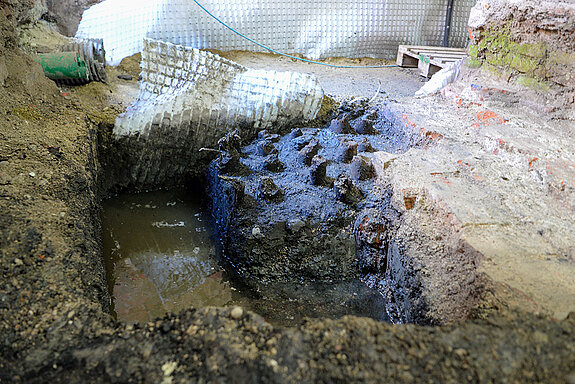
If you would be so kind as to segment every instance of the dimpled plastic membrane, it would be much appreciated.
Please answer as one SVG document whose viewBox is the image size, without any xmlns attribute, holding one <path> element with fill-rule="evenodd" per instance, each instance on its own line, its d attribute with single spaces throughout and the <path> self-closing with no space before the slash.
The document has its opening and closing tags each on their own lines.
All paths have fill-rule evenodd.
<svg viewBox="0 0 575 384">
<path fill-rule="evenodd" d="M 276 128 L 312 120 L 320 109 L 324 93 L 315 76 L 301 73 L 258 70 L 253 70 L 209 52 L 145 38 L 142 56 L 142 80 L 137 101 L 129 107 L 126 112 L 117 118 L 115 129 L 117 135 L 147 134 L 149 130 L 162 125 L 176 129 L 195 130 L 197 139 L 202 141 L 207 137 L 220 137 L 239 126 L 256 132 L 261 129 Z"/>
<path fill-rule="evenodd" d="M 320 59 L 328 57 L 355 57 L 394 58 L 399 44 L 441 46 L 448 0 L 293 0 L 289 1 L 269 0 L 200 0 L 203 6 L 222 21 L 243 34 L 271 48 L 286 53 L 297 53 L 311 59 Z M 144 37 L 200 49 L 265 51 L 264 49 L 244 39 L 223 26 L 191 0 L 107 0 L 93 6 L 84 12 L 76 37 L 81 38 L 103 38 L 108 63 L 115 66 L 124 58 L 142 50 Z M 475 0 L 455 0 L 453 10 L 450 46 L 461 47 L 467 43 L 467 21 Z"/>
</svg>

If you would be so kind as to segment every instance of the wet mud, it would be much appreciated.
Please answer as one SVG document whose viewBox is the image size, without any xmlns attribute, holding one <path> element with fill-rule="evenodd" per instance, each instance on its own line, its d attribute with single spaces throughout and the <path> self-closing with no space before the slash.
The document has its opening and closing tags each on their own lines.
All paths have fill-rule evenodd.
<svg viewBox="0 0 575 384">
<path fill-rule="evenodd" d="M 103 246 L 109 291 L 113 294 L 112 312 L 116 314 L 118 320 L 132 323 L 150 321 L 169 312 L 178 312 L 187 307 L 222 306 L 231 300 L 231 289 L 221 280 L 211 233 L 211 226 L 198 198 L 190 191 L 160 191 L 138 194 L 125 194 L 105 200 L 102 214 Z"/>
<path fill-rule="evenodd" d="M 262 131 L 254 141 L 242 147 L 239 133 L 233 133 L 220 140 L 220 156 L 209 165 L 207 179 L 212 211 L 214 216 L 219 249 L 230 270 L 255 289 L 275 290 L 277 285 L 288 284 L 356 282 L 366 284 L 363 289 L 373 291 L 373 297 L 379 298 L 374 306 L 385 310 L 376 319 L 389 319 L 389 312 L 395 322 L 418 321 L 425 324 L 425 303 L 417 298 L 417 275 L 410 284 L 401 283 L 411 298 L 398 297 L 398 287 L 392 285 L 387 269 L 387 254 L 390 242 L 389 233 L 399 214 L 390 208 L 389 193 L 377 180 L 372 162 L 374 152 L 400 153 L 419 143 L 416 138 L 398 125 L 389 110 L 357 102 L 342 104 L 325 125 L 319 128 L 298 128 L 282 136 Z"/>
<path fill-rule="evenodd" d="M 211 217 L 202 199 L 203 190 L 186 189 L 132 194 L 121 194 L 103 201 L 102 220 L 103 255 L 106 265 L 108 289 L 112 297 L 110 310 L 117 320 L 131 324 L 148 322 L 172 312 L 177 313 L 188 308 L 201 308 L 209 306 L 230 307 L 238 306 L 256 312 L 273 326 L 300 326 L 306 318 L 339 318 L 346 315 L 364 316 L 386 321 L 385 301 L 383 296 L 359 281 L 325 282 L 307 282 L 297 281 L 273 285 L 249 284 L 249 279 L 237 277 L 233 270 L 226 270 L 216 253 Z"/>
</svg>

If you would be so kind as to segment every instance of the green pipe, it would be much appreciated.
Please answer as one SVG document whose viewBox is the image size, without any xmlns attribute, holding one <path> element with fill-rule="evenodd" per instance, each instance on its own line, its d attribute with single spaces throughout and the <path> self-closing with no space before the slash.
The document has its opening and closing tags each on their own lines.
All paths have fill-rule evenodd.
<svg viewBox="0 0 575 384">
<path fill-rule="evenodd" d="M 89 80 L 89 71 L 85 61 L 80 59 L 80 55 L 75 52 L 56 52 L 52 53 L 38 54 L 37 61 L 41 64 L 45 75 L 52 80 L 61 80 L 76 79 L 88 82 Z"/>
</svg>

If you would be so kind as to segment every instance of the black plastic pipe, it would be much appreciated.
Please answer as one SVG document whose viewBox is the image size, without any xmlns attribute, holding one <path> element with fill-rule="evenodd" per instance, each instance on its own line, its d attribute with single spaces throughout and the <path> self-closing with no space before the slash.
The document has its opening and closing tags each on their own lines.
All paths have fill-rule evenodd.
<svg viewBox="0 0 575 384">
<path fill-rule="evenodd" d="M 448 0 L 448 3 L 446 13 L 446 17 L 444 30 L 443 41 L 443 47 L 448 47 L 449 43 L 449 38 L 451 26 L 453 9 L 454 0 Z"/>
</svg>

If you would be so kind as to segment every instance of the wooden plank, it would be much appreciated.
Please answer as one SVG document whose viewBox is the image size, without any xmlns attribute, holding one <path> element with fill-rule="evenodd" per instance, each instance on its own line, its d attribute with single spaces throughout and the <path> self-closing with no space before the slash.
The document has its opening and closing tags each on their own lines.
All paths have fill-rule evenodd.
<svg viewBox="0 0 575 384">
<path fill-rule="evenodd" d="M 455 52 L 454 50 L 444 51 L 443 49 L 434 47 L 429 47 L 425 49 L 416 49 L 408 48 L 407 50 L 415 52 L 431 52 L 447 54 L 463 54 L 466 52 L 465 49 L 457 49 Z"/>
<path fill-rule="evenodd" d="M 450 51 L 443 52 L 440 50 L 432 49 L 428 49 L 426 50 L 422 49 L 420 50 L 410 50 L 411 52 L 424 53 L 434 54 L 453 55 L 460 55 L 465 54 L 465 51 L 460 51 L 456 52 Z"/>
<path fill-rule="evenodd" d="M 459 48 L 430 47 L 428 46 L 417 46 L 401 45 L 398 49 L 398 53 L 396 61 L 398 65 L 406 67 L 417 67 L 422 76 L 430 77 L 448 64 L 464 58 L 467 55 L 465 49 Z"/>
<path fill-rule="evenodd" d="M 431 57 L 438 57 L 457 58 L 461 58 L 466 56 L 466 54 L 452 54 L 446 53 L 446 54 L 434 52 L 419 52 L 420 55 L 423 55 L 421 54 Z"/>
<path fill-rule="evenodd" d="M 398 53 L 396 61 L 396 64 L 403 67 L 417 67 L 419 59 L 419 57 L 411 52 L 406 48 L 409 46 L 406 46 L 400 45 L 398 49 Z"/>
<path fill-rule="evenodd" d="M 431 49 L 435 49 L 448 52 L 450 51 L 453 52 L 458 52 L 465 51 L 465 49 L 463 48 L 455 48 L 443 47 L 423 46 L 402 45 L 400 45 L 400 47 L 404 47 L 407 49 L 415 50 L 420 49 L 427 50 Z"/>
<path fill-rule="evenodd" d="M 439 66 L 430 62 L 425 62 L 420 60 L 418 64 L 418 70 L 421 76 L 430 77 L 437 72 L 443 68 L 442 66 Z"/>
</svg>

